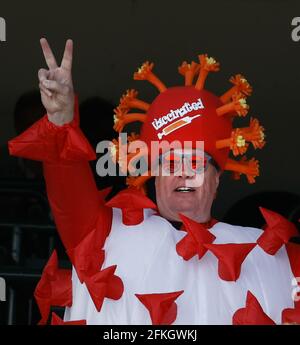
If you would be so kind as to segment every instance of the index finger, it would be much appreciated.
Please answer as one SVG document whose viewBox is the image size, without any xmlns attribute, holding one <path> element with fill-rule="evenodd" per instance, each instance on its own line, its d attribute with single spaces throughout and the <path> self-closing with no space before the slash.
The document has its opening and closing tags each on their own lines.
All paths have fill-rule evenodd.
<svg viewBox="0 0 300 345">
<path fill-rule="evenodd" d="M 50 69 L 54 69 L 58 67 L 56 61 L 56 60 L 48 43 L 46 39 L 41 37 L 40 42 L 43 52 L 46 62 L 49 68 Z"/>
<path fill-rule="evenodd" d="M 73 41 L 70 39 L 69 38 L 66 42 L 63 58 L 61 63 L 61 67 L 67 70 L 71 70 L 72 66 L 73 50 Z"/>
</svg>

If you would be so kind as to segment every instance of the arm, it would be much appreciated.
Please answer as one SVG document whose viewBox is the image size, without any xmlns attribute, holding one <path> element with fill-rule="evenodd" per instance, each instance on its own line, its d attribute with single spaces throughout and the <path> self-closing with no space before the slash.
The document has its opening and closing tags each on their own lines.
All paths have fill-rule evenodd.
<svg viewBox="0 0 300 345">
<path fill-rule="evenodd" d="M 71 73 L 72 57 L 72 40 L 67 41 L 62 64 L 58 67 L 51 50 L 46 40 L 42 38 L 41 45 L 49 70 L 41 69 L 38 74 L 40 83 L 41 99 L 47 111 L 46 115 L 21 135 L 9 142 L 10 153 L 14 155 L 43 161 L 44 171 L 48 197 L 55 221 L 62 240 L 67 250 L 73 249 L 94 229 L 101 223 L 102 239 L 104 239 L 109 231 L 111 219 L 111 210 L 102 204 L 88 161 L 96 158 L 94 151 L 90 146 L 79 127 L 78 103 L 74 95 Z"/>
</svg>

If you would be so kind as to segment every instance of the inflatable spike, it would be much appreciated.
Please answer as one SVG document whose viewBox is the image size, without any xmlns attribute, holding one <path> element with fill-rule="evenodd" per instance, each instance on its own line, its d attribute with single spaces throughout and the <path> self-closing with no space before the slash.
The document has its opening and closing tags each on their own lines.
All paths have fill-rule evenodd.
<svg viewBox="0 0 300 345">
<path fill-rule="evenodd" d="M 237 128 L 233 130 L 230 138 L 223 139 L 216 142 L 216 148 L 221 149 L 226 147 L 230 148 L 235 156 L 242 154 L 246 152 L 249 145 L 245 142 L 251 142 L 254 148 L 257 149 L 257 148 L 261 149 L 265 144 L 264 138 L 265 138 L 264 132 L 264 128 L 260 125 L 258 120 L 254 118 L 251 118 L 249 127 L 241 128 Z"/>
<path fill-rule="evenodd" d="M 147 115 L 143 113 L 127 113 L 127 111 L 119 107 L 118 107 L 113 111 L 115 112 L 114 117 L 114 130 L 119 133 L 123 131 L 124 126 L 130 123 L 138 121 L 139 122 L 145 122 L 147 117 Z"/>
<path fill-rule="evenodd" d="M 234 94 L 237 93 L 241 93 L 246 96 L 250 96 L 252 93 L 252 88 L 250 84 L 248 82 L 241 74 L 237 74 L 237 75 L 231 77 L 229 81 L 233 84 L 235 85 L 231 88 L 220 97 L 220 99 L 224 104 L 229 102 Z"/>
<path fill-rule="evenodd" d="M 232 98 L 232 102 L 226 104 L 216 109 L 217 114 L 218 116 L 222 116 L 227 114 L 231 114 L 232 112 L 236 113 L 237 116 L 246 116 L 249 110 L 249 106 L 246 102 L 246 98 L 240 93 L 238 94 L 234 94 Z"/>
<path fill-rule="evenodd" d="M 226 147 L 230 148 L 234 156 L 240 155 L 245 153 L 247 150 L 249 145 L 244 137 L 242 132 L 239 128 L 232 130 L 231 136 L 230 138 L 219 140 L 216 143 L 216 147 L 217 149 L 221 149 Z"/>
<path fill-rule="evenodd" d="M 197 82 L 196 83 L 195 88 L 198 90 L 202 90 L 204 87 L 205 81 L 209 72 L 214 72 L 219 71 L 220 67 L 220 65 L 214 58 L 210 57 L 209 58 L 207 54 L 203 54 L 198 56 L 200 63 L 200 70 Z"/>
<path fill-rule="evenodd" d="M 200 66 L 199 64 L 193 61 L 191 63 L 187 63 L 185 60 L 178 68 L 178 72 L 185 77 L 185 86 L 189 86 L 193 84 L 193 82 L 195 75 L 199 72 Z"/>
<path fill-rule="evenodd" d="M 126 183 L 129 188 L 133 188 L 139 190 L 145 194 L 146 194 L 145 182 L 149 180 L 152 177 L 149 170 L 148 173 L 144 175 L 140 176 L 128 176 L 126 179 Z"/>
<path fill-rule="evenodd" d="M 246 156 L 243 156 L 240 161 L 236 161 L 232 159 L 229 158 L 226 163 L 225 166 L 224 170 L 234 171 L 234 178 L 237 179 L 240 177 L 240 174 L 245 174 L 247 178 L 247 179 L 250 184 L 255 183 L 255 178 L 260 175 L 259 174 L 259 161 L 254 158 L 249 159 L 251 160 L 246 160 Z"/>
<path fill-rule="evenodd" d="M 138 93 L 136 90 L 132 89 L 128 90 L 127 90 L 125 94 L 124 93 L 120 99 L 120 101 L 119 108 L 123 110 L 136 109 L 147 111 L 149 108 L 149 103 L 147 103 L 137 98 Z"/>
<path fill-rule="evenodd" d="M 129 143 L 139 139 L 140 137 L 140 135 L 134 132 L 131 132 L 127 137 L 127 139 Z"/>
<path fill-rule="evenodd" d="M 246 141 L 251 142 L 253 146 L 255 149 L 259 148 L 259 149 L 263 148 L 266 142 L 265 141 L 264 127 L 261 126 L 258 120 L 259 119 L 253 118 L 251 116 L 249 126 L 244 128 L 240 128 L 240 130 L 242 134 Z"/>
<path fill-rule="evenodd" d="M 166 87 L 160 80 L 152 71 L 154 64 L 147 61 L 138 69 L 138 71 L 134 73 L 134 80 L 147 80 L 157 88 L 160 92 L 164 92 L 167 88 Z"/>
</svg>

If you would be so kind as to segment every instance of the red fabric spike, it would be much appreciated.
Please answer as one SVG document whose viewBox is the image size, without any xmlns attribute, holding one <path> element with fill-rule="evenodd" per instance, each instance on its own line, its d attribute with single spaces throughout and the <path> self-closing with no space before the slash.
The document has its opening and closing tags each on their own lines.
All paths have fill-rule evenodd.
<svg viewBox="0 0 300 345">
<path fill-rule="evenodd" d="M 122 281 L 119 277 L 114 275 L 117 266 L 111 266 L 100 271 L 105 258 L 105 250 L 100 250 L 99 239 L 97 239 L 97 234 L 99 233 L 96 229 L 89 233 L 80 243 L 76 248 L 68 251 L 68 253 L 75 268 L 78 276 L 81 283 L 85 282 L 92 299 L 98 311 L 101 309 L 104 298 L 119 299 L 122 295 L 124 287 Z"/>
<path fill-rule="evenodd" d="M 103 302 L 105 297 L 112 299 L 117 300 L 122 296 L 124 289 L 122 280 L 118 276 L 114 275 L 117 265 L 113 265 L 104 269 L 97 273 L 92 276 L 85 278 L 85 283 L 92 299 L 98 312 L 100 312 Z"/>
<path fill-rule="evenodd" d="M 82 319 L 82 320 L 69 321 L 65 321 L 60 318 L 56 313 L 52 312 L 51 325 L 86 325 L 86 320 Z"/>
<path fill-rule="evenodd" d="M 286 246 L 286 250 L 289 258 L 290 264 L 291 269 L 293 274 L 295 278 L 300 277 L 300 246 L 299 244 L 291 243 L 287 243 Z M 298 301 L 296 300 L 294 301 L 295 305 L 299 310 L 300 308 L 300 298 Z M 298 292 L 297 296 L 299 296 L 300 297 L 300 293 Z M 300 285 L 300 281 L 296 283 L 298 283 L 298 285 Z"/>
<path fill-rule="evenodd" d="M 177 314 L 177 305 L 174 301 L 185 291 L 183 290 L 180 291 L 167 293 L 140 294 L 134 294 L 140 301 L 149 311 L 153 326 L 154 325 L 170 325 L 176 320 Z"/>
<path fill-rule="evenodd" d="M 282 311 L 282 324 L 296 324 L 300 325 L 300 308 L 287 308 Z"/>
<path fill-rule="evenodd" d="M 288 243 L 284 246 L 286 246 L 287 253 L 289 258 L 291 268 L 294 276 L 296 277 L 300 277 L 300 245 L 295 243 Z"/>
<path fill-rule="evenodd" d="M 276 323 L 267 315 L 266 315 L 256 297 L 249 291 L 247 292 L 246 307 L 239 309 L 234 313 L 232 320 L 233 325 L 275 325 Z"/>
<path fill-rule="evenodd" d="M 256 243 L 242 243 L 240 244 L 231 243 L 227 244 L 204 244 L 204 246 L 212 252 L 218 259 L 218 273 L 220 278 L 226 281 L 235 281 L 239 278 L 241 270 L 241 266 L 246 257 L 250 252 L 256 245 Z"/>
<path fill-rule="evenodd" d="M 130 188 L 121 191 L 114 197 L 106 203 L 106 206 L 112 207 L 121 208 L 122 212 L 122 218 L 123 224 L 128 225 L 137 225 L 141 223 L 144 219 L 143 214 L 143 210 L 146 208 L 157 209 L 157 206 L 148 198 L 140 191 L 132 188 Z"/>
<path fill-rule="evenodd" d="M 201 259 L 207 251 L 207 248 L 202 244 L 208 243 L 212 243 L 216 238 L 213 234 L 208 231 L 206 227 L 199 223 L 181 214 L 178 214 L 183 222 L 185 230 L 187 231 L 187 235 L 180 240 L 176 245 L 176 250 L 178 255 L 182 256 L 186 260 L 190 259 L 197 254 L 199 259 Z"/>
<path fill-rule="evenodd" d="M 105 255 L 104 250 L 100 249 L 99 240 L 97 240 L 97 231 L 96 229 L 91 232 L 81 241 L 77 247 L 68 250 L 67 252 L 76 270 L 79 279 L 82 284 L 86 276 L 91 276 L 98 272 L 101 268 L 104 261 Z"/>
<path fill-rule="evenodd" d="M 58 268 L 58 263 L 57 254 L 55 250 L 49 260 L 43 271 L 41 278 L 35 290 L 34 294 L 42 317 L 39 324 L 46 324 L 49 316 L 51 306 L 66 306 L 70 307 L 72 304 L 72 289 L 71 274 L 71 270 L 61 269 Z"/>
<path fill-rule="evenodd" d="M 97 158 L 94 151 L 78 126 L 79 122 L 78 97 L 75 97 L 75 102 L 74 109 L 75 115 L 73 121 L 60 127 L 56 126 L 49 121 L 47 115 L 46 115 L 21 134 L 8 142 L 9 153 L 12 155 L 29 159 L 41 161 L 48 161 L 57 160 L 59 157 L 64 159 L 73 160 L 83 159 L 88 160 L 93 160 Z M 58 144 L 53 145 L 53 141 Z"/>
<path fill-rule="evenodd" d="M 296 226 L 291 222 L 279 214 L 270 210 L 260 207 L 260 210 L 263 216 L 266 221 L 267 225 L 262 235 L 258 238 L 257 243 L 267 254 L 274 255 L 280 249 L 283 244 L 288 242 L 291 237 L 299 235 Z"/>
</svg>

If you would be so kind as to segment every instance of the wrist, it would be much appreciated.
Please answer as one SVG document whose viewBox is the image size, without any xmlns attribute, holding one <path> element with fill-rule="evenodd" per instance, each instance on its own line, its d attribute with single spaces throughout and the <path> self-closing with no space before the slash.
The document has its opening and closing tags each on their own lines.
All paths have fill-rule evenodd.
<svg viewBox="0 0 300 345">
<path fill-rule="evenodd" d="M 71 122 L 72 122 L 74 116 L 73 111 L 71 112 L 65 112 L 62 114 L 61 112 L 51 113 L 47 113 L 48 117 L 48 120 L 52 123 L 57 126 L 62 126 Z"/>
</svg>

